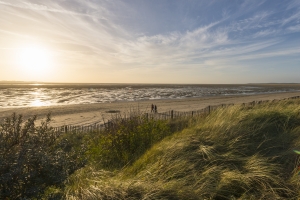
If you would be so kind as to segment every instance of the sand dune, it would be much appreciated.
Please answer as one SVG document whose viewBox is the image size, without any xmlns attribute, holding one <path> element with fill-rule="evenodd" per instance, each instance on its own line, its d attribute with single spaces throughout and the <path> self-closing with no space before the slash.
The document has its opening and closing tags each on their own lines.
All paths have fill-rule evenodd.
<svg viewBox="0 0 300 200">
<path fill-rule="evenodd" d="M 246 96 L 219 96 L 199 98 L 174 99 L 131 102 L 120 102 L 108 103 L 90 104 L 76 105 L 35 107 L 13 108 L 4 108 L 0 109 L 0 120 L 2 120 L 6 117 L 10 116 L 13 112 L 23 115 L 25 119 L 34 115 L 37 115 L 39 121 L 47 115 L 47 113 L 51 112 L 52 118 L 52 126 L 73 125 L 85 125 L 98 122 L 102 123 L 105 120 L 110 119 L 115 112 L 126 113 L 138 110 L 142 112 L 150 112 L 151 104 L 155 104 L 158 108 L 158 112 L 163 112 L 171 110 L 180 111 L 193 111 L 202 109 L 210 105 L 229 104 L 238 104 L 264 100 L 272 100 L 276 99 L 278 100 L 296 96 L 300 96 L 300 92 L 290 92 L 286 93 L 264 94 Z"/>
</svg>

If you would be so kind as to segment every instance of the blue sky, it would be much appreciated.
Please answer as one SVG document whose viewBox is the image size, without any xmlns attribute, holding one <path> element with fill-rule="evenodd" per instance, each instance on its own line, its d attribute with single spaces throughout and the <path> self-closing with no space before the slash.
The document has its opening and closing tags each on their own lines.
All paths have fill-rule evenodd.
<svg viewBox="0 0 300 200">
<path fill-rule="evenodd" d="M 146 0 L 42 0 L 0 0 L 0 76 L 0 80 L 15 80 L 32 81 L 114 83 L 237 83 L 300 82 L 300 0 L 294 0 Z M 25 50 L 27 59 L 20 59 Z M 28 50 L 32 44 L 35 50 Z"/>
</svg>

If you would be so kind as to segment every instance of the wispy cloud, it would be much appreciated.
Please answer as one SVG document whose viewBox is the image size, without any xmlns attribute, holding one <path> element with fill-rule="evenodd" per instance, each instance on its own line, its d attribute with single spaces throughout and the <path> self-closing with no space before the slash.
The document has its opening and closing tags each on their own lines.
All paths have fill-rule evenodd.
<svg viewBox="0 0 300 200">
<path fill-rule="evenodd" d="M 16 3 L 10 3 L 2 1 L 0 1 L 0 4 L 7 6 L 10 6 L 18 8 L 31 10 L 36 11 L 46 11 L 51 12 L 62 13 L 74 15 L 84 15 L 88 16 L 90 15 L 74 12 L 62 9 L 57 9 L 51 8 L 45 5 L 41 4 L 27 2 L 23 1 Z"/>
<path fill-rule="evenodd" d="M 299 25 L 291 26 L 287 28 L 288 31 L 293 32 L 300 32 L 300 23 Z"/>
<path fill-rule="evenodd" d="M 253 34 L 253 38 L 256 38 L 267 37 L 276 35 L 278 32 L 277 30 L 271 29 L 265 29 L 267 30 L 263 30 L 256 32 L 257 33 Z"/>
<path fill-rule="evenodd" d="M 300 54 L 300 48 L 293 48 L 295 49 L 290 49 L 276 50 L 278 49 L 269 52 L 259 53 L 255 53 L 250 55 L 246 55 L 240 56 L 239 55 L 238 60 L 251 60 L 265 58 L 272 58 L 276 57 L 276 58 L 280 57 L 289 56 L 295 56 Z"/>
<path fill-rule="evenodd" d="M 300 19 L 300 10 L 298 11 L 287 18 L 286 18 L 282 20 L 282 25 L 285 25 L 289 23 L 294 21 L 295 22 L 299 23 Z"/>
</svg>

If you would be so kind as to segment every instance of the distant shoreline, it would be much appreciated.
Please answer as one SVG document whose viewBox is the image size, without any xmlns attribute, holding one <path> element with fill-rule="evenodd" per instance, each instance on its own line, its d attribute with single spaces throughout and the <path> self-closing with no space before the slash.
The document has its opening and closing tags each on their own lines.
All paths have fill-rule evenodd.
<svg viewBox="0 0 300 200">
<path fill-rule="evenodd" d="M 294 87 L 298 88 L 300 87 L 300 83 L 255 83 L 233 84 L 194 84 L 188 83 L 184 84 L 182 83 L 64 83 L 44 82 L 40 82 L 28 81 L 30 82 L 22 81 L 0 81 L 0 88 L 5 88 L 9 87 L 16 88 L 14 87 L 45 88 L 50 88 L 63 86 L 76 87 L 88 87 L 86 88 L 93 87 L 117 87 L 121 86 L 130 87 L 152 87 L 173 86 L 207 86 L 211 87 L 215 86 L 219 87 L 238 86 L 264 86 L 280 88 L 285 87 Z"/>
</svg>

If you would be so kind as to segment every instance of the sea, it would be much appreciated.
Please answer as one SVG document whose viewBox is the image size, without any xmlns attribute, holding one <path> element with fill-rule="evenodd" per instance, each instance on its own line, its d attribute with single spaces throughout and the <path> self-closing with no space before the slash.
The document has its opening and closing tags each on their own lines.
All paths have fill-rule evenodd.
<svg viewBox="0 0 300 200">
<path fill-rule="evenodd" d="M 263 94 L 300 91 L 300 84 L 85 84 L 39 83 L 0 83 L 0 108 L 36 107 L 78 104 L 109 103 L 124 101 L 127 102 L 163 99 L 175 99 L 196 98 L 217 96 L 240 95 L 246 95 Z"/>
</svg>

